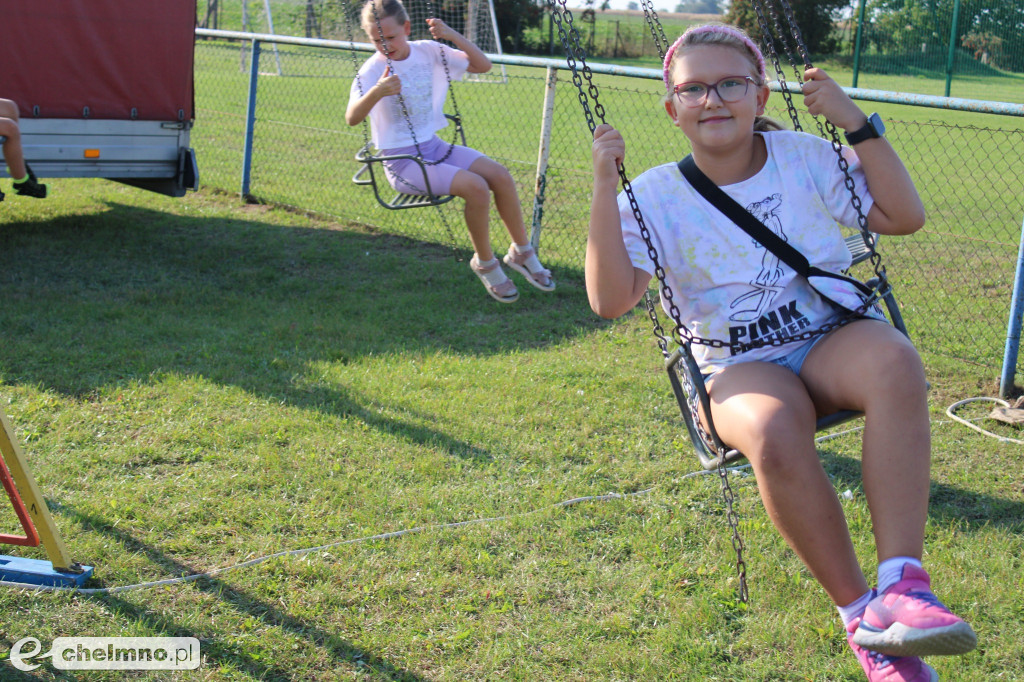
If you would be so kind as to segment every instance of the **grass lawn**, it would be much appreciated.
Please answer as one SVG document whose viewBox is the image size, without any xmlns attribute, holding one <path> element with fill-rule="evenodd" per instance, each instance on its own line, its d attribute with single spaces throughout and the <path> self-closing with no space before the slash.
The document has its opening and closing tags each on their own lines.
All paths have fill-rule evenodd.
<svg viewBox="0 0 1024 682">
<path fill-rule="evenodd" d="M 2 680 L 862 680 L 829 602 L 770 525 L 749 475 L 733 475 L 751 590 L 749 607 L 737 603 L 732 548 L 716 477 L 699 476 L 642 312 L 608 323 L 588 311 L 579 265 L 557 268 L 558 290 L 548 295 L 525 287 L 516 305 L 497 305 L 448 248 L 236 199 L 207 189 L 176 201 L 103 181 L 53 181 L 46 202 L 10 197 L 0 207 L 0 329 L 0 397 L 74 559 L 97 567 L 89 588 L 114 588 L 224 568 L 278 552 L 330 546 L 181 584 L 103 594 L 36 593 L 0 588 L 0 658 L 26 635 L 48 644 L 56 636 L 175 636 L 200 638 L 205 663 L 196 673 L 90 673 L 78 678 L 49 664 L 24 675 L 0 660 Z M 944 417 L 947 404 L 991 389 L 972 366 L 929 355 L 934 458 L 926 561 L 940 597 L 976 627 L 980 648 L 967 656 L 931 661 L 945 680 L 1024 679 L 1024 645 L 1016 632 L 1024 611 L 1021 562 L 1024 507 L 1018 446 L 984 437 Z M 843 505 L 865 570 L 874 571 L 870 523 L 859 476 L 859 434 L 852 433 L 821 443 L 822 461 L 838 492 L 851 491 Z M 559 502 L 611 492 L 624 495 L 558 506 Z M 16 531 L 13 513 L 0 513 L 0 532 Z M 42 549 L 9 548 L 7 553 L 43 559 Z M 419 531 L 390 538 L 362 539 L 407 529 Z"/>
<path fill-rule="evenodd" d="M 866 111 L 878 111 L 887 122 L 887 136 L 907 164 L 929 211 L 928 226 L 912 238 L 883 239 L 882 254 L 913 335 L 924 350 L 984 366 L 978 375 L 997 376 L 1003 360 L 1009 306 L 1024 208 L 1019 179 L 1024 173 L 1024 160 L 1018 152 L 1024 138 L 1024 118 L 881 103 L 862 103 Z M 313 212 L 330 219 L 363 223 L 388 233 L 456 248 L 469 258 L 469 246 L 459 200 L 437 210 L 389 211 L 379 208 L 369 188 L 353 186 L 349 178 L 358 169 L 352 158 L 364 142 L 364 129 L 346 126 L 341 116 L 356 66 L 364 54 L 282 46 L 279 52 L 284 76 L 262 76 L 258 85 L 251 192 L 262 201 Z M 511 169 L 529 222 L 533 207 L 545 82 L 543 69 L 509 66 L 505 82 L 454 84 L 469 143 Z M 562 69 L 557 82 L 539 243 L 544 261 L 557 268 L 579 268 L 583 258 L 590 193 L 590 135 L 569 73 Z M 248 68 L 240 68 L 240 46 L 202 40 L 197 49 L 197 122 L 193 134 L 204 186 L 239 192 Z M 646 168 L 681 158 L 689 151 L 684 137 L 671 125 L 660 102 L 662 87 L 658 81 L 597 74 L 594 79 L 607 120 L 621 130 L 627 141 L 627 175 L 634 177 Z M 497 213 L 492 211 L 492 245 L 502 251 L 508 244 Z M 769 113 L 788 122 L 781 93 L 769 99 Z M 271 51 L 264 47 L 264 66 L 275 64 Z M 899 77 L 877 87 L 899 88 Z M 803 119 L 804 130 L 817 131 L 813 121 Z"/>
</svg>

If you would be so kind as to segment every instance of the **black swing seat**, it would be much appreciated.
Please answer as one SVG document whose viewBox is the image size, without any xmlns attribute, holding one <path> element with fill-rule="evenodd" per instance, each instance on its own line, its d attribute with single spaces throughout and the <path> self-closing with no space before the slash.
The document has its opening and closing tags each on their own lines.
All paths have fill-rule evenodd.
<svg viewBox="0 0 1024 682">
<path fill-rule="evenodd" d="M 728 464 L 743 458 L 743 454 L 725 445 L 718 435 L 711 417 L 710 400 L 699 368 L 689 343 L 676 349 L 666 358 L 665 365 L 671 385 L 692 443 L 702 466 L 706 470 L 714 470 L 721 464 Z M 892 326 L 909 337 L 897 303 L 891 288 L 887 287 L 881 294 Z M 863 416 L 859 411 L 843 410 L 836 413 L 819 417 L 816 422 L 816 431 L 820 431 Z M 845 239 L 854 256 L 854 264 L 870 258 L 871 250 L 866 247 L 859 232 Z M 865 282 L 872 290 L 878 286 L 878 277 Z M 704 415 L 703 423 L 699 421 L 700 415 Z"/>
<path fill-rule="evenodd" d="M 368 142 L 356 153 L 355 160 L 362 164 L 352 178 L 353 183 L 357 185 L 368 185 L 373 188 L 376 199 L 381 206 L 390 210 L 397 210 L 430 206 L 440 206 L 452 200 L 454 195 L 437 195 L 432 193 L 426 171 L 426 165 L 421 158 L 411 154 L 389 155 L 377 154 L 373 144 Z M 375 168 L 380 163 L 379 170 L 383 170 L 383 162 L 404 159 L 415 161 L 423 177 L 423 186 L 428 190 L 426 194 L 411 194 L 395 191 L 390 199 L 386 199 L 381 193 L 380 186 L 386 187 L 389 194 L 392 189 L 385 176 L 378 178 Z M 465 137 L 459 117 L 447 114 L 446 118 L 454 122 L 456 137 L 465 147 Z"/>
</svg>

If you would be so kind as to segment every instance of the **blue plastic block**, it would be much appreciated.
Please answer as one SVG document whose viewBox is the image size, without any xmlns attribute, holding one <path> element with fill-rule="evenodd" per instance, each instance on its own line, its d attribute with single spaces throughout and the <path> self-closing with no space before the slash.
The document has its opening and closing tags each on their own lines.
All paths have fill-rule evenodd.
<svg viewBox="0 0 1024 682">
<path fill-rule="evenodd" d="M 0 581 L 50 586 L 81 587 L 91 576 L 94 568 L 90 566 L 80 566 L 82 573 L 55 570 L 50 561 L 32 559 L 0 555 Z"/>
</svg>

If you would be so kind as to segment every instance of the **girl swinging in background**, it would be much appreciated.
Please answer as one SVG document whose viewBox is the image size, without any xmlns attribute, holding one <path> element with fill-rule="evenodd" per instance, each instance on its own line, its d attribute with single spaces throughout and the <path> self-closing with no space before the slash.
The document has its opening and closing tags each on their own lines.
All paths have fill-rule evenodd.
<svg viewBox="0 0 1024 682">
<path fill-rule="evenodd" d="M 723 442 L 743 453 L 753 465 L 764 506 L 777 529 L 835 604 L 846 628 L 848 642 L 870 682 L 935 682 L 939 676 L 919 656 L 965 653 L 977 644 L 972 628 L 936 599 L 921 563 L 929 492 L 930 434 L 923 365 L 910 340 L 882 320 L 864 317 L 809 340 L 738 351 L 729 348 L 694 347 L 711 399 L 712 416 Z M 769 92 L 762 54 L 743 31 L 723 24 L 691 27 L 667 52 L 664 67 L 667 114 L 689 140 L 697 167 L 742 206 L 754 211 L 770 202 L 774 230 L 818 267 L 838 273 L 851 263 L 838 226 L 857 223 L 831 143 L 814 136 L 785 130 L 763 115 Z M 647 170 L 631 183 L 683 322 L 697 337 L 731 339 L 748 323 L 730 319 L 738 304 L 749 310 L 752 290 L 764 283 L 764 250 L 691 187 L 673 162 Z M 595 129 L 593 148 L 594 187 L 585 268 L 590 305 L 601 317 L 614 318 L 631 311 L 647 290 L 654 268 L 626 195 L 615 196 L 626 144 L 618 131 L 605 123 Z M 908 172 L 879 129 L 822 69 L 806 70 L 803 92 L 807 109 L 846 131 L 849 147 L 842 149 L 858 187 L 866 187 L 861 204 L 874 233 L 908 235 L 924 225 L 924 209 Z M 814 443 L 815 417 L 844 409 L 865 413 L 861 477 L 873 524 L 878 563 L 878 588 L 870 589 L 858 561 L 838 497 L 820 462 Z M 772 274 L 771 301 L 756 306 L 762 314 L 799 319 L 803 328 L 817 329 L 843 316 L 800 276 L 786 267 Z"/>
<path fill-rule="evenodd" d="M 441 55 L 443 50 L 450 77 L 458 80 L 465 72 L 484 73 L 492 67 L 488 58 L 476 45 L 435 17 L 426 20 L 434 41 L 408 41 L 412 26 L 401 0 L 369 0 L 361 11 L 361 25 L 378 51 L 362 65 L 351 89 L 345 122 L 356 126 L 369 115 L 373 144 L 386 155 L 421 153 L 431 189 L 436 194 L 452 194 L 465 199 L 464 215 L 475 253 L 469 264 L 491 296 L 502 303 L 512 303 L 520 296 L 514 284 L 505 274 L 491 247 L 489 231 L 490 194 L 512 241 L 503 263 L 520 273 L 531 285 L 545 292 L 556 288 L 550 272 L 542 266 L 527 236 L 515 182 L 507 168 L 476 150 L 456 145 L 452 148 L 435 134 L 448 124 L 442 110 L 449 85 Z M 421 167 L 415 160 L 385 161 L 385 170 L 390 184 L 398 191 L 409 194 L 426 194 Z M 360 92 L 360 83 L 375 83 L 365 94 Z M 445 39 L 457 46 L 456 51 L 438 42 Z M 407 111 L 399 101 L 400 92 Z M 431 164 L 447 156 L 443 162 Z"/>
</svg>

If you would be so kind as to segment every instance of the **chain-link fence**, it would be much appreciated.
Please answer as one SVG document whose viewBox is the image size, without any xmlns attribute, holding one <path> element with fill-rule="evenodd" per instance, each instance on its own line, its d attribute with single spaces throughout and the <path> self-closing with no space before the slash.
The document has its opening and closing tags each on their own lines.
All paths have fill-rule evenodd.
<svg viewBox="0 0 1024 682">
<path fill-rule="evenodd" d="M 849 38 L 850 54 L 858 60 L 857 68 L 877 73 L 947 72 L 951 78 L 968 77 L 981 73 L 1001 71 L 1024 72 L 1024 3 L 1017 0 L 939 0 L 926 6 L 915 3 L 895 3 L 890 0 L 858 0 L 855 18 Z"/>
<path fill-rule="evenodd" d="M 914 339 L 924 351 L 978 365 L 980 376 L 994 378 L 1002 364 L 1018 249 L 1024 217 L 1024 126 L 1018 118 L 962 114 L 959 122 L 932 122 L 922 109 L 901 108 L 907 115 L 887 120 L 887 136 L 911 170 L 930 214 L 927 227 L 909 238 L 883 238 L 879 247 Z M 367 55 L 353 50 L 280 44 L 276 52 L 284 75 L 260 75 L 256 80 L 249 193 L 260 200 L 368 225 L 398 235 L 454 246 L 466 257 L 471 251 L 458 200 L 441 207 L 394 211 L 379 206 L 370 188 L 355 186 L 351 180 L 358 167 L 353 157 L 365 142 L 366 128 L 346 126 L 343 116 L 354 71 Z M 533 213 L 542 256 L 560 279 L 581 281 L 590 197 L 590 135 L 568 70 L 551 71 L 555 87 L 546 176 L 538 183 L 537 172 L 548 75 L 543 68 L 509 64 L 506 82 L 454 83 L 469 143 L 508 167 L 516 179 L 527 221 Z M 241 192 L 251 52 L 236 41 L 199 40 L 196 51 L 197 120 L 192 139 L 198 155 L 203 186 Z M 632 178 L 644 169 L 687 154 L 685 138 L 669 124 L 661 104 L 662 89 L 658 81 L 617 75 L 594 75 L 608 120 L 622 130 L 628 142 L 626 169 Z M 498 251 L 509 243 L 496 212 L 492 211 L 492 242 Z M 771 97 L 775 117 L 788 121 L 781 96 Z"/>
</svg>

